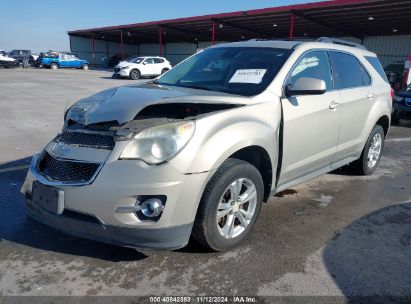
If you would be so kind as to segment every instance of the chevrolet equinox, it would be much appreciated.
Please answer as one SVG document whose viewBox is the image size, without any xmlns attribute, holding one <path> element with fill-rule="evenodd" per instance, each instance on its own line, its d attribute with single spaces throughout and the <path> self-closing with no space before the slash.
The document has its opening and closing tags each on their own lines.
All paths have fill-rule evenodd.
<svg viewBox="0 0 411 304">
<path fill-rule="evenodd" d="M 254 40 L 213 46 L 188 58 L 158 78 L 144 84 L 135 84 L 106 90 L 79 101 L 66 111 L 63 130 L 38 154 L 34 156 L 21 192 L 25 195 L 27 215 L 45 224 L 72 235 L 134 248 L 171 249 L 184 247 L 191 237 L 210 250 L 223 251 L 236 246 L 246 238 L 258 218 L 263 203 L 276 193 L 348 164 L 361 175 L 372 174 L 380 160 L 389 126 L 392 107 L 390 87 L 377 56 L 360 45 L 329 38 L 321 38 L 315 42 L 265 41 Z"/>
</svg>

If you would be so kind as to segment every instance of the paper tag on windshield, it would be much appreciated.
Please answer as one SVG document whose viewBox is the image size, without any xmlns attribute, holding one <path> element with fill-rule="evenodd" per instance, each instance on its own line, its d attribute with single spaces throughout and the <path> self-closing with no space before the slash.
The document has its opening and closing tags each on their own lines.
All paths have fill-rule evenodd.
<svg viewBox="0 0 411 304">
<path fill-rule="evenodd" d="M 265 74 L 267 70 L 265 69 L 239 69 L 241 70 L 237 70 L 229 81 L 229 83 L 244 83 L 257 84 L 261 83 L 262 79 Z"/>
</svg>

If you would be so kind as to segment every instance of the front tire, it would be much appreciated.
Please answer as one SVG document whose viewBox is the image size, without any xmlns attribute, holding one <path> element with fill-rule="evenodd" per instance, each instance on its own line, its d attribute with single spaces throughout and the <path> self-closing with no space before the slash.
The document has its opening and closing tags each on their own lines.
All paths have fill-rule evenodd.
<svg viewBox="0 0 411 304">
<path fill-rule="evenodd" d="M 353 163 L 353 167 L 357 174 L 362 175 L 371 175 L 376 169 L 381 159 L 382 152 L 384 147 L 384 143 L 385 135 L 383 128 L 379 125 L 375 125 L 370 135 L 364 148 L 360 158 L 355 162 Z"/>
<path fill-rule="evenodd" d="M 246 162 L 235 159 L 227 159 L 220 167 L 208 183 L 203 194 L 197 213 L 193 228 L 192 237 L 203 246 L 214 251 L 225 251 L 238 245 L 246 238 L 256 221 L 260 211 L 263 199 L 264 187 L 262 178 L 258 170 L 252 165 Z"/>
<path fill-rule="evenodd" d="M 130 71 L 130 79 L 135 80 L 139 79 L 141 75 L 140 74 L 139 70 L 135 69 L 134 69 Z"/>
<path fill-rule="evenodd" d="M 57 70 L 59 67 L 57 63 L 52 63 L 51 62 L 50 67 L 52 70 Z"/>
</svg>

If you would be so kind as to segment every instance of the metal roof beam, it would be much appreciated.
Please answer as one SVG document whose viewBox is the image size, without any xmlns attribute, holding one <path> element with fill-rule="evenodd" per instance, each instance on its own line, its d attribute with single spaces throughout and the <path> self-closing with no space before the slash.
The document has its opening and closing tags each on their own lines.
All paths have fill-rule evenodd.
<svg viewBox="0 0 411 304">
<path fill-rule="evenodd" d="M 362 35 L 349 31 L 343 30 L 337 27 L 326 22 L 320 20 L 316 18 L 309 16 L 304 13 L 300 11 L 294 10 L 290 10 L 292 14 L 296 16 L 306 20 L 317 24 L 330 29 L 337 32 L 360 39 L 361 41 L 364 37 Z"/>
<path fill-rule="evenodd" d="M 268 34 L 267 33 L 252 29 L 248 28 L 249 27 L 244 26 L 234 23 L 220 19 L 216 19 L 215 18 L 211 19 L 218 23 L 243 30 L 249 32 L 267 37 L 268 38 L 272 37 Z"/>
<path fill-rule="evenodd" d="M 156 37 L 151 34 L 149 34 L 139 31 L 127 30 L 129 31 L 123 31 L 123 34 L 126 34 L 126 38 L 128 39 L 131 38 L 140 39 L 155 43 L 158 43 L 158 39 L 157 39 L 153 37 Z M 130 35 L 132 36 L 128 36 L 128 33 L 132 34 Z"/>
<path fill-rule="evenodd" d="M 172 26 L 164 24 L 159 24 L 164 28 L 165 28 L 176 31 L 183 33 L 188 34 L 194 35 L 199 37 L 204 36 L 204 33 L 202 33 L 195 31 L 187 29 L 183 29 L 175 26 Z"/>
</svg>

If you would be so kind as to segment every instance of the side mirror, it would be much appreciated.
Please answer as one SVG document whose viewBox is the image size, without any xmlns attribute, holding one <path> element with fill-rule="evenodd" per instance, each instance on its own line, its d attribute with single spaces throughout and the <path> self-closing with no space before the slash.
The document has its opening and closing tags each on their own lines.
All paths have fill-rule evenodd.
<svg viewBox="0 0 411 304">
<path fill-rule="evenodd" d="M 143 62 L 143 65 L 146 65 L 147 63 L 148 62 Z"/>
<path fill-rule="evenodd" d="M 326 91 L 326 86 L 325 81 L 316 78 L 303 77 L 299 79 L 298 79 L 294 85 L 289 84 L 285 88 L 285 95 L 288 97 L 298 95 L 320 95 L 325 93 Z"/>
</svg>

